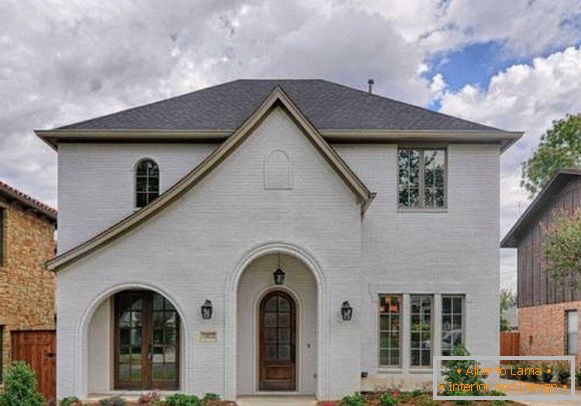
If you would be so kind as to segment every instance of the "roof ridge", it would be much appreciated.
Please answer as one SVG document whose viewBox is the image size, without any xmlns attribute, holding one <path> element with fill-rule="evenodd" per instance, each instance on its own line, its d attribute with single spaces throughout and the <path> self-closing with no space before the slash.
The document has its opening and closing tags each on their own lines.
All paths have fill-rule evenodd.
<svg viewBox="0 0 581 406">
<path fill-rule="evenodd" d="M 27 194 L 5 182 L 0 181 L 0 194 L 3 192 L 8 192 L 15 197 L 19 198 L 20 201 L 25 201 L 40 209 L 44 209 L 49 213 L 54 215 L 56 217 L 58 211 L 52 207 L 45 203 Z"/>
<path fill-rule="evenodd" d="M 498 128 L 483 124 L 473 121 L 443 113 L 423 107 L 388 97 L 373 93 L 360 89 L 355 88 L 347 85 L 331 81 L 324 79 L 320 79 L 323 81 L 332 85 L 339 86 L 348 89 L 352 91 L 359 92 L 371 97 L 374 97 L 389 101 L 393 103 L 401 105 L 426 112 L 457 120 L 460 120 L 470 124 L 477 125 L 482 127 L 486 127 L 487 129 L 502 132 L 508 132 Z"/>
</svg>

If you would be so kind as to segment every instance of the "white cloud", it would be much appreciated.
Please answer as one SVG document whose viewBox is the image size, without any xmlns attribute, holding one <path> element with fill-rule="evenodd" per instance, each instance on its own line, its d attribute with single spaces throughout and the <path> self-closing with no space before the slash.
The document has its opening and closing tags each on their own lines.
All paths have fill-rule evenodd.
<svg viewBox="0 0 581 406">
<path fill-rule="evenodd" d="M 365 0 L 354 0 L 354 3 L 383 15 L 408 42 L 417 44 L 429 52 L 436 52 L 460 48 L 466 45 L 481 42 L 497 41 L 504 44 L 510 53 L 525 56 L 532 56 L 569 45 L 579 40 L 579 30 L 581 18 L 581 3 L 577 0 L 514 0 L 510 1 L 500 0 L 455 0 L 417 0 L 372 2 Z"/>
<path fill-rule="evenodd" d="M 0 178 L 54 205 L 56 200 L 56 155 L 32 134 L 32 128 L 49 128 L 241 77 L 322 77 L 364 89 L 368 78 L 375 78 L 377 93 L 424 105 L 434 98 L 441 101 L 443 111 L 506 128 L 527 130 L 526 138 L 511 149 L 503 158 L 502 203 L 503 231 L 512 222 L 526 201 L 518 186 L 518 167 L 535 146 L 539 135 L 556 118 L 580 106 L 579 80 L 581 68 L 578 49 L 572 48 L 535 61 L 530 65 L 515 66 L 496 75 L 487 89 L 468 86 L 457 92 L 448 90 L 444 77 L 436 74 L 430 82 L 424 78 L 432 54 L 459 49 L 469 44 L 491 41 L 500 42 L 509 56 L 519 55 L 534 56 L 580 41 L 581 2 L 577 0 L 486 0 L 411 0 L 405 1 L 327 0 L 268 1 L 264 0 L 200 1 L 181 0 L 148 2 L 147 8 L 138 0 L 87 2 L 83 0 L 49 1 L 21 0 L 17 2 L 0 2 L 0 134 Z"/>
<path fill-rule="evenodd" d="M 545 58 L 535 58 L 530 65 L 515 65 L 495 75 L 486 89 L 468 85 L 456 92 L 447 90 L 442 93 L 440 99 L 442 112 L 462 117 L 505 129 L 524 130 L 525 136 L 507 152 L 502 157 L 501 200 L 501 221 L 502 235 L 506 232 L 524 210 L 529 203 L 525 191 L 519 187 L 521 162 L 527 159 L 537 146 L 540 135 L 550 127 L 553 120 L 559 119 L 570 113 L 581 113 L 581 48 L 570 47 L 561 52 L 556 52 Z M 508 258 L 506 253 L 502 258 Z"/>
</svg>

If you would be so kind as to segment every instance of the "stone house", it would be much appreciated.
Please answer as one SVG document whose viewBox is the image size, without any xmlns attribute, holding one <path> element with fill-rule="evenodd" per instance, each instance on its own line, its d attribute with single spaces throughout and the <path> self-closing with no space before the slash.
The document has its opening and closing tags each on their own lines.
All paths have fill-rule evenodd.
<svg viewBox="0 0 581 406">
<path fill-rule="evenodd" d="M 55 329 L 55 275 L 46 269 L 45 264 L 55 253 L 55 243 L 54 234 L 57 217 L 56 210 L 0 181 L 0 336 L 1 348 L 0 381 L 4 370 L 11 363 L 11 330 Z"/>
<path fill-rule="evenodd" d="M 229 399 L 256 394 L 304 394 L 327 400 L 379 385 L 412 385 L 431 381 L 432 355 L 449 354 L 454 344 L 464 343 L 474 354 L 498 354 L 499 230 L 499 156 L 522 134 L 499 130 L 323 80 L 239 80 L 53 130 L 36 130 L 37 135 L 58 151 L 59 253 L 47 266 L 57 273 L 58 351 L 57 397 L 162 389 L 195 393 L 216 392 Z"/>
<path fill-rule="evenodd" d="M 579 331 L 580 324 L 579 315 L 581 311 L 581 292 L 554 280 L 543 271 L 541 254 L 542 228 L 551 224 L 557 210 L 572 212 L 581 208 L 581 169 L 563 169 L 555 175 L 530 204 L 501 242 L 501 248 L 517 248 L 517 279 L 519 347 L 520 355 L 574 355 L 581 358 L 581 349 Z"/>
</svg>

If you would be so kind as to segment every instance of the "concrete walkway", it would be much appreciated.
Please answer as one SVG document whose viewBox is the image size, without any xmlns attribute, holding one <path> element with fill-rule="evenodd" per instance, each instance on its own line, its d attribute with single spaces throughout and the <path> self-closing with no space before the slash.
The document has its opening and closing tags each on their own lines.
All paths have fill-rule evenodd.
<svg viewBox="0 0 581 406">
<path fill-rule="evenodd" d="M 317 403 L 314 397 L 310 396 L 251 396 L 238 397 L 237 402 L 239 406 L 313 406 Z"/>
</svg>

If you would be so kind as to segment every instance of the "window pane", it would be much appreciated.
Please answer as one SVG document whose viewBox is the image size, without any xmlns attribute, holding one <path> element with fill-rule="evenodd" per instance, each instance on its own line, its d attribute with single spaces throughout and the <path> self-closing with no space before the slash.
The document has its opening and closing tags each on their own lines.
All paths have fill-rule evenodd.
<svg viewBox="0 0 581 406">
<path fill-rule="evenodd" d="M 400 149 L 398 154 L 399 176 L 399 205 L 405 207 L 413 207 L 418 204 L 419 188 L 420 155 L 419 151 L 415 150 Z"/>
<path fill-rule="evenodd" d="M 400 356 L 399 351 L 401 343 L 400 318 L 401 302 L 401 296 L 397 295 L 382 295 L 379 299 L 379 315 L 380 319 L 379 346 L 379 362 L 381 366 L 400 366 Z"/>
<path fill-rule="evenodd" d="M 463 343 L 463 303 L 464 297 L 458 295 L 450 296 L 442 296 L 442 340 L 441 345 L 442 351 L 442 355 L 451 355 L 454 347 Z"/>
<path fill-rule="evenodd" d="M 135 176 L 136 207 L 143 207 L 156 199 L 159 195 L 159 167 L 154 161 L 147 159 L 139 162 L 137 166 Z"/>
<path fill-rule="evenodd" d="M 431 337 L 432 325 L 433 297 L 430 295 L 411 295 L 411 304 L 410 327 L 411 331 L 410 335 L 411 341 L 411 366 L 431 366 Z"/>
</svg>

